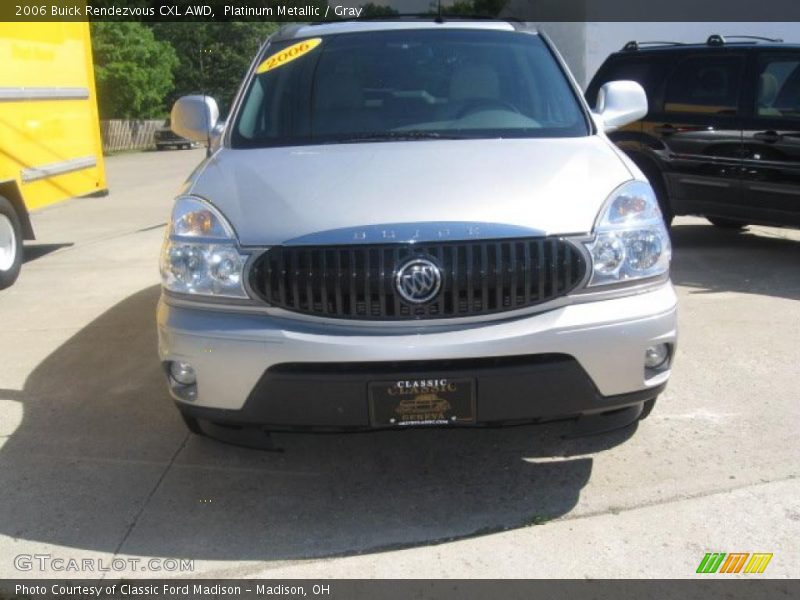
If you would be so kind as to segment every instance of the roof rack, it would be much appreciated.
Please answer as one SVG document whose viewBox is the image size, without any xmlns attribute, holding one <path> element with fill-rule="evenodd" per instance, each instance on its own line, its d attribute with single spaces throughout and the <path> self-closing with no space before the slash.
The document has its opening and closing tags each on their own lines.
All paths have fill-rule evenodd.
<svg viewBox="0 0 800 600">
<path fill-rule="evenodd" d="M 728 43 L 728 39 L 737 40 L 747 40 L 743 42 L 733 42 L 736 43 L 755 43 L 759 42 L 776 43 L 783 43 L 784 39 L 749 35 L 729 35 L 725 36 L 718 34 L 711 34 L 704 43 L 709 46 L 723 46 Z M 676 46 L 691 45 L 686 42 L 664 41 L 639 41 L 633 40 L 628 42 L 623 46 L 622 51 L 637 51 L 643 46 Z"/>
<path fill-rule="evenodd" d="M 727 35 L 725 36 L 717 34 L 713 34 L 707 39 L 706 44 L 710 46 L 721 46 L 726 44 L 728 39 L 742 39 L 757 42 L 782 43 L 784 40 L 780 38 L 770 38 L 761 36 L 745 35 Z"/>
<path fill-rule="evenodd" d="M 633 40 L 628 42 L 623 46 L 622 51 L 634 51 L 638 50 L 641 46 L 648 45 L 656 45 L 677 46 L 686 45 L 682 42 L 666 41 L 639 41 Z"/>
</svg>

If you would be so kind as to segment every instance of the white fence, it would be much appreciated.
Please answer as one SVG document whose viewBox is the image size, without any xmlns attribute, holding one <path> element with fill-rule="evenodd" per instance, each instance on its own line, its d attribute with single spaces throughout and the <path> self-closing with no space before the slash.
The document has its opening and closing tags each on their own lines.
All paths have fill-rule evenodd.
<svg viewBox="0 0 800 600">
<path fill-rule="evenodd" d="M 154 132 L 163 126 L 165 121 L 161 119 L 156 120 L 101 120 L 100 125 L 103 150 L 106 153 L 129 150 L 138 150 L 154 148 Z"/>
</svg>

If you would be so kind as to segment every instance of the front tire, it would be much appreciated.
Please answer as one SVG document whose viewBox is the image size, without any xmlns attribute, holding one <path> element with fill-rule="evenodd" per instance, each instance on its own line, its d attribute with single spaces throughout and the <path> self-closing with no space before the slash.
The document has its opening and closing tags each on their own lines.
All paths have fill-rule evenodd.
<svg viewBox="0 0 800 600">
<path fill-rule="evenodd" d="M 0 290 L 10 287 L 17 279 L 22 265 L 23 257 L 22 232 L 19 219 L 14 208 L 6 198 L 0 196 Z"/>
<path fill-rule="evenodd" d="M 744 229 L 748 225 L 745 223 L 729 219 L 717 217 L 706 217 L 708 221 L 712 223 L 716 227 L 723 229 L 734 230 L 740 230 Z"/>
<path fill-rule="evenodd" d="M 185 414 L 183 411 L 180 411 L 182 419 L 187 427 L 191 433 L 198 435 L 204 435 L 204 434 L 199 424 L 198 420 Z"/>
<path fill-rule="evenodd" d="M 647 178 L 656 196 L 666 228 L 670 230 L 675 215 L 671 206 L 667 189 L 664 179 L 659 168 L 649 160 L 645 159 L 635 160 L 634 161 Z"/>
<path fill-rule="evenodd" d="M 655 406 L 657 398 L 653 398 L 653 399 L 645 401 L 643 404 L 642 411 L 639 416 L 639 421 L 646 419 L 651 413 Z"/>
</svg>

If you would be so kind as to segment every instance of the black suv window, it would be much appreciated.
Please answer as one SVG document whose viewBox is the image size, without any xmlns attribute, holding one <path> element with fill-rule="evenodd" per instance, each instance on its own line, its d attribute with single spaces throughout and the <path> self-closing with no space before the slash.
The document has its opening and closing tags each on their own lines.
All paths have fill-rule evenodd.
<svg viewBox="0 0 800 600">
<path fill-rule="evenodd" d="M 706 56 L 687 57 L 674 71 L 667 82 L 664 101 L 664 112 L 670 112 L 707 114 L 735 114 L 737 111 L 743 59 L 736 56 Z"/>
<path fill-rule="evenodd" d="M 772 56 L 761 56 L 759 63 L 759 72 L 756 101 L 756 112 L 759 117 L 774 118 L 800 118 L 800 56 L 788 56 L 784 55 Z"/>
<path fill-rule="evenodd" d="M 587 89 L 586 98 L 590 106 L 595 106 L 599 89 L 605 83 L 617 80 L 630 80 L 638 82 L 645 89 L 648 99 L 648 104 L 651 108 L 655 106 L 655 98 L 658 86 L 664 80 L 669 63 L 665 57 L 650 55 L 624 57 L 620 56 L 607 62 L 599 71 Z"/>
</svg>

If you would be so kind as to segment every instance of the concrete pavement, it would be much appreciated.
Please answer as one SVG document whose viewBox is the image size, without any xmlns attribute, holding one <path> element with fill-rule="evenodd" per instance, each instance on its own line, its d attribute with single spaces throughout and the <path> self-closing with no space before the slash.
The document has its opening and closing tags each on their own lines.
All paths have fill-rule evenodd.
<svg viewBox="0 0 800 600">
<path fill-rule="evenodd" d="M 563 424 L 474 431 L 414 431 L 343 435 L 276 435 L 286 453 L 270 454 L 225 445 L 188 434 L 167 397 L 156 356 L 154 313 L 158 292 L 157 256 L 172 197 L 185 174 L 202 158 L 202 150 L 120 155 L 108 159 L 110 197 L 76 200 L 39 212 L 33 217 L 38 236 L 18 283 L 0 296 L 0 577 L 88 574 L 16 570 L 14 556 L 41 553 L 63 558 L 192 558 L 193 572 L 126 571 L 105 576 L 434 577 L 691 577 L 705 551 L 775 553 L 765 575 L 798 577 L 800 560 L 800 450 L 796 441 L 800 414 L 797 365 L 800 361 L 800 232 L 760 227 L 738 234 L 712 228 L 704 219 L 683 218 L 676 221 L 673 279 L 679 292 L 681 337 L 673 380 L 649 419 L 622 432 L 570 441 L 562 441 Z"/>
</svg>

